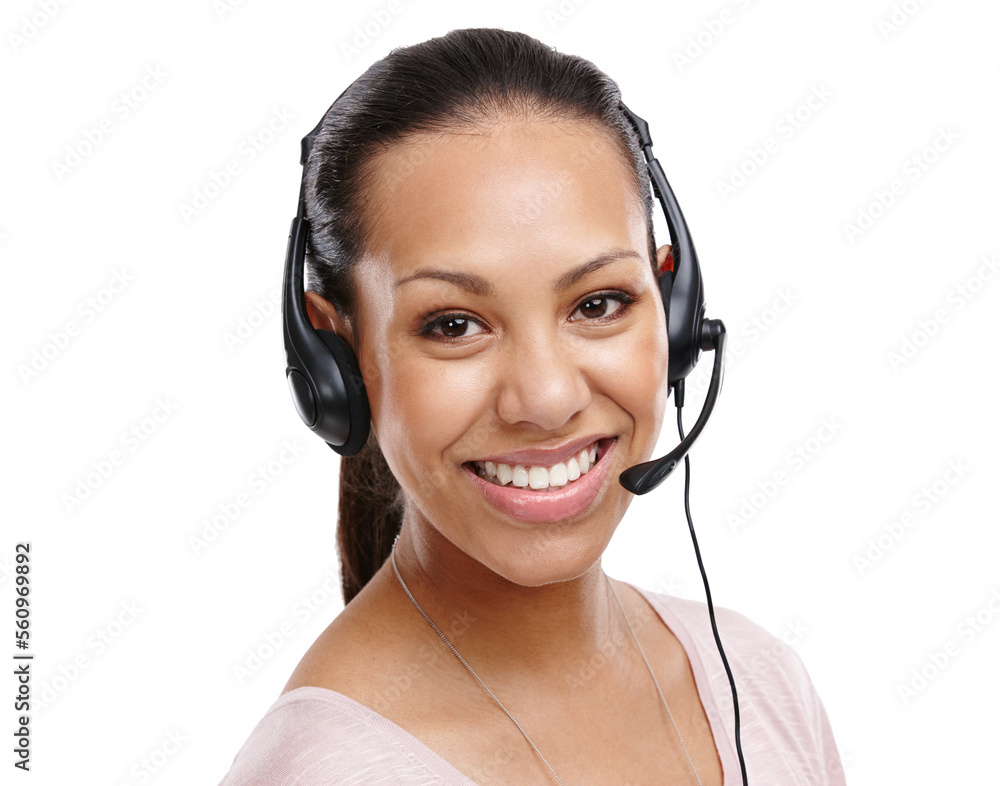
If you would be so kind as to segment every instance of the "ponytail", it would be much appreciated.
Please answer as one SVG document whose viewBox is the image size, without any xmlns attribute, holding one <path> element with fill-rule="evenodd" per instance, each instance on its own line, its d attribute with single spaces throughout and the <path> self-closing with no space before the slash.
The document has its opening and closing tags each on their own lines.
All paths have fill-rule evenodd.
<svg viewBox="0 0 1000 786">
<path fill-rule="evenodd" d="M 389 556 L 395 537 L 399 533 L 402 521 L 403 503 L 401 488 L 386 462 L 374 433 L 371 429 L 367 442 L 357 455 L 341 459 L 337 538 L 340 556 L 342 589 L 345 604 L 349 603 L 375 574 Z"/>
</svg>

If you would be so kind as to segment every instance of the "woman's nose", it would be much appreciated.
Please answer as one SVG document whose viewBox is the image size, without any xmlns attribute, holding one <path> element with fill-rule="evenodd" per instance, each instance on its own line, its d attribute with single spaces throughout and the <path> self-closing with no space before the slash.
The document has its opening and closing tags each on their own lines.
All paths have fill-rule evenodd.
<svg viewBox="0 0 1000 786">
<path fill-rule="evenodd" d="M 548 431 L 555 431 L 563 427 L 572 416 L 588 407 L 592 399 L 591 389 L 580 358 L 573 348 L 549 335 L 542 338 L 536 336 L 530 341 L 515 343 L 506 348 L 506 356 L 498 369 L 499 391 L 497 402 L 498 416 L 510 425 L 530 423 Z"/>
</svg>

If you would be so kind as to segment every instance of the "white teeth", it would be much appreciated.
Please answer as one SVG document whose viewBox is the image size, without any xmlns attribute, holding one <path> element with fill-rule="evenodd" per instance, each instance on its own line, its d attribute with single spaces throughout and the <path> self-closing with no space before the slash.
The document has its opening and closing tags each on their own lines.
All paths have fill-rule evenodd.
<svg viewBox="0 0 1000 786">
<path fill-rule="evenodd" d="M 549 485 L 549 472 L 543 467 L 535 466 L 531 466 L 528 472 L 528 484 L 532 489 L 539 490 L 545 488 Z"/>
<path fill-rule="evenodd" d="M 566 461 L 557 463 L 549 467 L 539 466 L 511 465 L 489 461 L 476 461 L 472 463 L 478 475 L 487 480 L 502 486 L 510 484 L 516 487 L 539 490 L 560 488 L 578 479 L 592 468 L 597 460 L 596 442 Z"/>
</svg>

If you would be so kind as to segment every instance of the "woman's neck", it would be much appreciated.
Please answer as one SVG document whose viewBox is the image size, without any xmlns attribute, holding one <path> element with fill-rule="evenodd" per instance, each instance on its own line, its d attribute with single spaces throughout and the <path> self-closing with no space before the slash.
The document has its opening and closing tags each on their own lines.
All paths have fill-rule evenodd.
<svg viewBox="0 0 1000 786">
<path fill-rule="evenodd" d="M 580 659 L 587 661 L 629 635 L 599 560 L 576 577 L 535 586 L 523 586 L 506 579 L 453 544 L 431 526 L 404 526 L 396 547 L 396 565 L 403 581 L 423 610 L 468 661 L 479 664 L 500 680 L 518 679 L 527 674 L 565 681 L 559 676 L 578 672 Z M 398 593 L 413 615 L 433 636 L 437 636 L 423 620 L 401 586 Z M 398 585 L 390 558 L 384 569 L 388 571 L 387 579 Z"/>
</svg>

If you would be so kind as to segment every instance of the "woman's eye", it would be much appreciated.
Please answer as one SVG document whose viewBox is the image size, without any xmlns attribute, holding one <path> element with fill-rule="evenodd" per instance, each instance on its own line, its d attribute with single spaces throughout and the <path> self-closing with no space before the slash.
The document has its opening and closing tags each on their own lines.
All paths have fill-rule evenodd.
<svg viewBox="0 0 1000 786">
<path fill-rule="evenodd" d="M 433 321 L 426 326 L 423 332 L 427 334 L 438 335 L 448 338 L 457 338 L 468 337 L 483 332 L 481 328 L 476 321 L 468 317 L 460 315 L 447 315 Z"/>
<path fill-rule="evenodd" d="M 603 318 L 613 315 L 634 300 L 623 293 L 613 295 L 605 294 L 594 296 L 583 302 L 574 313 L 580 313 L 585 320 L 594 320 Z"/>
</svg>

